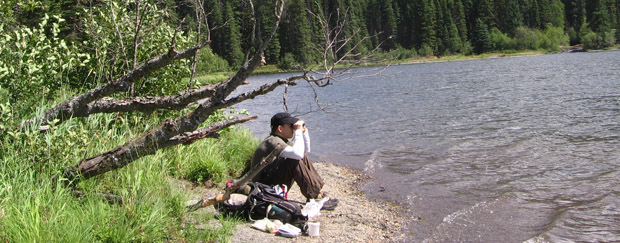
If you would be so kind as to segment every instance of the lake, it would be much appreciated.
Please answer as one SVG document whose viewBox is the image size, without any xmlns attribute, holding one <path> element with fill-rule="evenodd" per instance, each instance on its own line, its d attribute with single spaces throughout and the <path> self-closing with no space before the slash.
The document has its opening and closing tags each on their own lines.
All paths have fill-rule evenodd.
<svg viewBox="0 0 620 243">
<path fill-rule="evenodd" d="M 287 96 L 289 111 L 307 121 L 312 141 L 311 158 L 336 163 L 358 169 L 375 178 L 363 188 L 370 197 L 394 202 L 402 206 L 410 219 L 404 229 L 404 240 L 418 242 L 573 242 L 620 242 L 620 51 L 560 54 L 401 65 L 392 66 L 385 70 L 366 68 L 355 69 L 356 73 L 325 88 L 317 88 L 318 99 L 327 112 L 318 111 L 312 90 L 305 82 L 290 88 Z M 267 136 L 270 116 L 282 110 L 283 86 L 273 92 L 238 105 L 236 109 L 246 109 L 260 118 L 245 125 L 261 138 Z M 244 91 L 293 74 L 256 75 L 248 80 L 251 84 L 239 88 Z"/>
</svg>

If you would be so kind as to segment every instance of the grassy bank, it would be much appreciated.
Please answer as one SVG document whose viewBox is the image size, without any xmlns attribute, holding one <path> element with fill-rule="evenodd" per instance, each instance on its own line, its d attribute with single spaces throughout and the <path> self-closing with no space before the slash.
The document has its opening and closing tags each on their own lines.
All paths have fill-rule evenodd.
<svg viewBox="0 0 620 243">
<path fill-rule="evenodd" d="M 184 212 L 184 203 L 188 198 L 171 182 L 171 178 L 185 178 L 199 182 L 211 181 L 215 183 L 241 174 L 247 161 L 258 141 L 249 131 L 239 128 L 231 128 L 223 131 L 221 139 L 204 139 L 188 146 L 179 146 L 160 150 L 154 155 L 144 157 L 121 169 L 81 182 L 77 188 L 83 196 L 77 197 L 73 191 L 61 186 L 62 180 L 54 176 L 67 166 L 77 163 L 80 159 L 96 155 L 115 147 L 159 124 L 164 116 L 160 114 L 125 113 L 120 115 L 98 114 L 82 119 L 73 119 L 58 125 L 53 125 L 47 133 L 8 131 L 4 125 L 0 131 L 0 242 L 107 242 L 216 241 L 225 241 L 236 223 L 236 219 L 222 218 L 224 227 L 201 230 L 185 229 L 183 222 L 188 215 Z M 123 197 L 123 204 L 110 203 L 99 194 L 104 193 Z M 8 108 L 3 106 L 2 125 L 21 118 L 11 116 L 11 112 L 5 112 Z M 217 118 L 222 118 L 226 115 L 222 113 Z"/>
</svg>

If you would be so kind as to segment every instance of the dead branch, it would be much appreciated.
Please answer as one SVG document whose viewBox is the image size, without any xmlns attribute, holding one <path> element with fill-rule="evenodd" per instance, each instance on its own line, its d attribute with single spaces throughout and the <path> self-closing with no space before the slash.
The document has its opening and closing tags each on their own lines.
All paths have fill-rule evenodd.
<svg viewBox="0 0 620 243">
<path fill-rule="evenodd" d="M 322 13 L 315 13 L 308 9 L 308 13 L 314 17 L 321 27 L 323 35 L 324 41 L 313 48 L 323 56 L 321 71 L 315 70 L 304 70 L 304 79 L 310 84 L 314 97 L 314 101 L 320 111 L 327 112 L 326 107 L 330 104 L 326 105 L 320 103 L 318 94 L 314 86 L 323 87 L 333 84 L 334 81 L 342 81 L 343 79 L 351 79 L 359 76 L 352 75 L 355 67 L 368 59 L 359 52 L 360 47 L 368 40 L 380 34 L 380 33 L 370 36 L 364 36 L 356 40 L 355 38 L 360 35 L 360 30 L 355 30 L 347 35 L 346 28 L 350 12 L 348 8 L 342 12 L 338 8 L 337 11 L 326 16 Z M 286 89 L 283 95 L 284 109 L 288 111 L 288 106 L 286 96 L 288 89 Z M 372 52 L 376 51 L 383 42 L 373 48 Z M 314 2 L 320 10 L 321 8 L 320 3 Z M 352 63 L 348 60 L 354 60 Z"/>
<path fill-rule="evenodd" d="M 271 84 L 267 84 L 248 92 L 239 95 L 228 100 L 217 102 L 205 102 L 188 115 L 179 117 L 173 120 L 168 120 L 158 127 L 135 139 L 125 144 L 114 149 L 93 157 L 85 159 L 76 164 L 65 169 L 63 176 L 68 179 L 69 185 L 75 184 L 81 179 L 87 179 L 100 174 L 123 167 L 132 162 L 144 156 L 153 154 L 160 149 L 188 142 L 193 142 L 192 138 L 200 137 L 201 135 L 190 135 L 214 112 L 219 109 L 232 106 L 248 99 L 251 99 L 259 95 L 268 93 L 273 90 L 278 86 L 284 84 L 293 84 L 294 80 L 302 78 L 299 75 L 285 80 L 279 80 Z M 206 129 L 208 134 L 214 133 L 228 126 L 242 122 L 242 120 L 230 120 L 223 124 L 216 124 L 212 127 Z M 205 132 L 201 130 L 196 132 L 198 134 Z M 203 139 L 209 135 L 202 135 Z"/>
<path fill-rule="evenodd" d="M 79 95 L 69 99 L 47 110 L 39 117 L 27 120 L 22 123 L 22 128 L 27 129 L 38 120 L 41 121 L 41 125 L 46 125 L 57 118 L 60 123 L 73 116 L 84 116 L 88 104 L 98 99 L 118 92 L 127 91 L 132 83 L 157 70 L 158 70 L 174 61 L 190 57 L 198 50 L 205 45 L 199 45 L 179 52 L 172 46 L 167 53 L 160 55 L 149 60 L 137 68 L 117 79 Z"/>
<path fill-rule="evenodd" d="M 190 113 L 164 122 L 159 126 L 137 138 L 130 141 L 125 144 L 96 156 L 82 160 L 76 164 L 65 169 L 63 175 L 67 180 L 68 185 L 74 185 L 83 179 L 87 179 L 125 166 L 139 158 L 153 154 L 160 149 L 179 144 L 192 139 L 173 138 L 196 130 L 211 115 L 218 109 L 224 108 L 269 92 L 278 86 L 286 83 L 291 84 L 295 79 L 279 80 L 274 83 L 265 85 L 227 100 L 225 98 L 229 95 L 259 66 L 262 54 L 273 37 L 279 25 L 280 19 L 277 19 L 270 33 L 253 54 L 251 59 L 246 59 L 234 77 L 224 82 L 214 85 L 214 95 L 207 101 L 201 104 Z M 115 91 L 113 86 L 107 88 L 108 92 Z M 219 130 L 216 128 L 206 133 L 210 134 Z M 186 57 L 191 57 L 194 53 L 186 53 Z M 91 102 L 95 99 L 91 99 L 81 106 Z M 98 94 L 107 92 L 97 90 Z M 180 55 L 172 55 L 173 58 Z M 208 135 L 200 135 L 205 137 Z"/>
<path fill-rule="evenodd" d="M 204 128 L 198 129 L 196 131 L 185 133 L 181 135 L 174 137 L 169 140 L 171 143 L 178 142 L 187 145 L 191 144 L 200 139 L 208 137 L 215 138 L 219 137 L 218 131 L 226 127 L 245 122 L 258 118 L 258 116 L 247 117 L 235 118 L 231 119 L 210 124 L 210 125 Z"/>
<path fill-rule="evenodd" d="M 83 113 L 74 115 L 73 117 L 83 117 L 97 113 L 108 113 L 134 111 L 138 111 L 148 113 L 158 109 L 177 110 L 183 109 L 195 102 L 199 100 L 211 97 L 215 93 L 214 85 L 208 85 L 200 87 L 202 88 L 182 92 L 176 95 L 156 97 L 138 97 L 123 99 L 115 99 L 107 97 L 102 98 L 87 105 Z"/>
<path fill-rule="evenodd" d="M 122 54 L 123 54 L 125 66 L 127 69 L 129 66 L 128 59 L 126 54 L 124 44 L 123 37 L 119 29 L 118 25 L 116 21 L 115 11 L 113 6 L 114 6 L 112 2 L 110 1 L 109 7 L 110 5 L 110 11 L 112 15 L 112 21 L 118 36 Z"/>
</svg>

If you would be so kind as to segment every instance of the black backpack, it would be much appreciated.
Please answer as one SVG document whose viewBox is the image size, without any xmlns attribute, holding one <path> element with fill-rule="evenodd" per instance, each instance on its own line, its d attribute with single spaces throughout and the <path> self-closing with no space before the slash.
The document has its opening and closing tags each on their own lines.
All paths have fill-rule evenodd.
<svg viewBox="0 0 620 243">
<path fill-rule="evenodd" d="M 299 202 L 289 201 L 279 194 L 270 186 L 257 182 L 253 182 L 247 184 L 251 189 L 244 204 L 231 205 L 228 201 L 216 204 L 216 208 L 225 214 L 231 215 L 229 214 L 239 215 L 250 220 L 258 220 L 266 217 L 270 219 L 277 219 L 284 223 L 289 223 L 301 229 L 305 232 L 307 219 L 307 217 L 301 214 L 301 206 Z"/>
</svg>

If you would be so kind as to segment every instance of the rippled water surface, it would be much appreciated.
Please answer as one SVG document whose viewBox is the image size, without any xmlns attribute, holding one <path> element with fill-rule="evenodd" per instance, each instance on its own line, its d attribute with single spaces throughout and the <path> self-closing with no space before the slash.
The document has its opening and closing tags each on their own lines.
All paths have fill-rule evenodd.
<svg viewBox="0 0 620 243">
<path fill-rule="evenodd" d="M 353 78 L 319 90 L 319 99 L 331 113 L 317 112 L 302 115 L 311 130 L 313 157 L 361 169 L 375 179 L 365 187 L 371 196 L 399 203 L 404 206 L 410 219 L 405 230 L 406 241 L 425 242 L 482 242 L 563 241 L 620 242 L 620 51 L 605 52 L 564 54 L 391 66 L 380 75 Z M 282 109 L 283 86 L 269 95 L 238 105 L 261 117 L 256 121 L 245 124 L 261 137 L 267 136 L 270 115 Z M 313 109 L 314 96 L 305 83 L 288 89 L 289 109 L 301 114 Z M 291 74 L 256 76 L 249 80 L 252 85 L 242 87 L 246 90 Z M 360 73 L 374 73 L 377 69 L 359 69 Z"/>
</svg>

